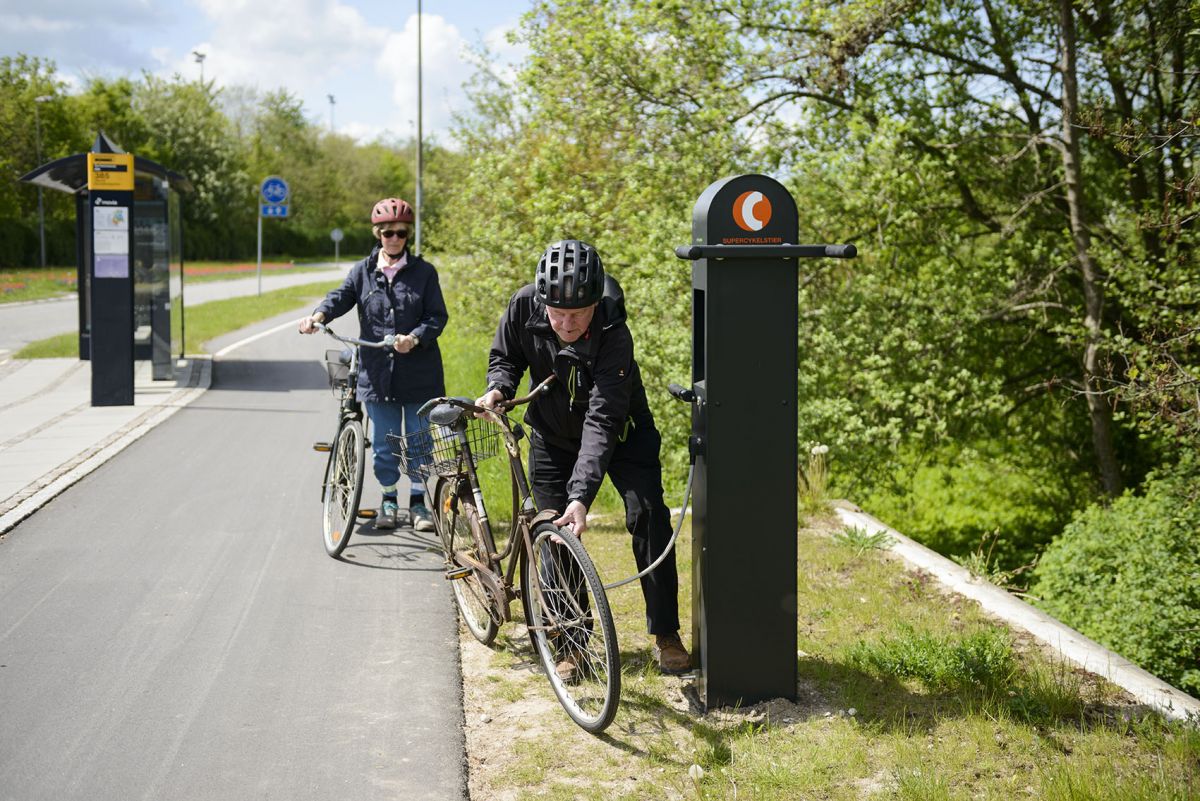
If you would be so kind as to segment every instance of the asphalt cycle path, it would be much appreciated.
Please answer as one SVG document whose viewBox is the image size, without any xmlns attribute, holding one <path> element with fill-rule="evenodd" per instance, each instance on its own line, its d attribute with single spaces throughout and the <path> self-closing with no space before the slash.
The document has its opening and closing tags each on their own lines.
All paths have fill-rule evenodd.
<svg viewBox="0 0 1200 801">
<path fill-rule="evenodd" d="M 319 491 L 325 456 L 311 451 L 312 442 L 331 438 L 336 408 L 321 363 L 325 338 L 299 336 L 284 317 L 265 322 L 256 330 L 278 329 L 216 359 L 211 389 L 0 539 L 0 800 L 120 799 L 463 799 L 467 797 L 455 610 L 431 536 L 404 529 L 385 533 L 360 525 L 341 562 L 327 557 L 322 546 Z M 378 489 L 369 477 L 363 503 L 378 503 Z M 215 342 L 214 353 L 248 332 Z"/>
<path fill-rule="evenodd" d="M 32 302 L 0 304 L 0 360 L 15 353 L 27 344 L 61 334 L 79 330 L 79 297 L 73 293 L 63 297 Z M 256 275 L 251 277 L 207 282 L 187 283 L 185 290 L 185 305 L 189 307 L 210 301 L 257 294 L 259 281 Z M 266 291 L 328 280 L 331 289 L 343 279 L 352 262 L 311 265 L 314 269 L 280 275 L 263 275 L 262 290 Z"/>
</svg>

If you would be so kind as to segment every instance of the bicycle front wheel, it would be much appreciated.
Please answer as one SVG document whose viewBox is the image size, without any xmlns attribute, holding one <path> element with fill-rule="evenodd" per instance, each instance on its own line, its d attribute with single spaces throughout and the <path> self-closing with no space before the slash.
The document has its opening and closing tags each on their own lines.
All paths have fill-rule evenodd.
<svg viewBox="0 0 1200 801">
<path fill-rule="evenodd" d="M 325 479 L 325 488 L 323 508 L 323 538 L 326 551 L 332 557 L 339 557 L 347 545 L 354 526 L 362 493 L 365 464 L 365 436 L 361 421 L 349 418 L 340 427 L 332 449 Z"/>
<path fill-rule="evenodd" d="M 590 733 L 599 734 L 612 722 L 618 707 L 620 692 L 620 659 L 615 627 L 604 589 L 595 566 L 578 538 L 569 531 L 543 522 L 533 529 L 531 553 L 527 553 L 522 568 L 522 596 L 530 638 L 558 700 L 575 723 Z"/>
<path fill-rule="evenodd" d="M 437 483 L 434 498 L 435 508 L 432 513 L 441 537 L 447 572 L 450 577 L 456 602 L 463 620 L 471 634 L 483 644 L 490 645 L 496 637 L 499 625 L 493 611 L 494 604 L 475 567 L 467 559 L 487 564 L 486 550 L 481 547 L 483 540 L 481 533 L 472 530 L 479 524 L 468 516 L 465 503 L 455 498 L 460 483 L 457 478 L 442 478 Z"/>
</svg>

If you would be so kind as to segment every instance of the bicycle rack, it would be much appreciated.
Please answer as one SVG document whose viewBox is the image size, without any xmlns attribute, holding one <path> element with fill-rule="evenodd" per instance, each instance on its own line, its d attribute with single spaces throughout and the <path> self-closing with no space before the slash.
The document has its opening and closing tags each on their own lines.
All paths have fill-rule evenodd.
<svg viewBox="0 0 1200 801">
<path fill-rule="evenodd" d="M 699 669 L 698 692 L 706 707 L 748 704 L 779 697 L 795 700 L 797 689 L 797 372 L 798 281 L 797 258 L 854 258 L 854 245 L 798 245 L 798 209 L 790 193 L 774 179 L 760 175 L 744 175 L 718 180 L 703 192 L 693 209 L 693 243 L 676 249 L 678 258 L 691 260 L 693 293 L 692 426 L 689 448 L 693 461 L 693 648 Z"/>
</svg>

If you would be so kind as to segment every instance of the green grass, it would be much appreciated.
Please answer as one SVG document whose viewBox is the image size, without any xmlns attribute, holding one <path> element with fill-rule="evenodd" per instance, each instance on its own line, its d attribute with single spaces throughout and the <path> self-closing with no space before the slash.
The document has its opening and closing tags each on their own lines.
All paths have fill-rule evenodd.
<svg viewBox="0 0 1200 801">
<path fill-rule="evenodd" d="M 0 268 L 0 303 L 20 302 L 57 297 L 76 291 L 76 269 L 72 267 L 47 267 L 45 268 Z"/>
<path fill-rule="evenodd" d="M 77 291 L 77 271 L 75 267 L 48 267 L 44 268 L 0 268 L 0 303 L 21 302 L 59 297 Z M 256 276 L 258 272 L 257 260 L 196 261 L 185 264 L 185 281 L 190 284 L 226 280 Z M 332 262 L 332 254 L 327 257 L 307 257 L 291 260 L 285 257 L 263 261 L 263 276 L 300 273 L 327 268 L 318 266 L 319 262 Z"/>
<path fill-rule="evenodd" d="M 79 336 L 77 332 L 71 332 L 59 335 L 29 343 L 14 354 L 14 358 L 25 359 L 54 358 L 75 357 L 79 355 Z"/>
<path fill-rule="evenodd" d="M 684 698 L 689 680 L 659 676 L 652 666 L 641 596 L 635 585 L 610 592 L 623 658 L 622 707 L 605 737 L 594 738 L 573 726 L 552 699 L 544 678 L 534 672 L 513 672 L 512 662 L 533 658 L 525 641 L 509 638 L 491 653 L 485 676 L 467 674 L 468 697 L 495 672 L 505 677 L 503 690 L 482 703 L 495 714 L 510 704 L 546 699 L 537 716 L 525 710 L 519 751 L 501 747 L 472 776 L 472 797 L 639 799 L 933 799 L 1180 800 L 1200 797 L 1200 731 L 1136 712 L 1117 688 L 1050 659 L 986 617 L 974 603 L 947 594 L 885 552 L 834 541 L 841 524 L 820 517 L 798 532 L 797 701 L 778 700 L 746 709 L 697 713 Z M 594 526 L 583 539 L 607 581 L 627 575 L 634 569 L 627 536 L 619 520 Z M 686 524 L 678 547 L 684 635 L 690 631 L 691 542 Z M 479 710 L 468 707 L 468 744 L 480 742 L 469 723 Z M 463 648 L 483 648 L 469 639 Z M 484 730 L 493 739 L 505 733 Z"/>
<path fill-rule="evenodd" d="M 196 352 L 211 340 L 264 319 L 312 304 L 330 290 L 329 282 L 319 282 L 267 292 L 257 295 L 221 300 L 189 307 L 187 311 L 185 353 Z M 70 357 L 78 355 L 78 337 L 75 332 L 30 343 L 15 354 L 15 358 L 44 358 Z M 178 316 L 178 309 L 175 305 L 172 310 L 173 319 Z"/>
</svg>

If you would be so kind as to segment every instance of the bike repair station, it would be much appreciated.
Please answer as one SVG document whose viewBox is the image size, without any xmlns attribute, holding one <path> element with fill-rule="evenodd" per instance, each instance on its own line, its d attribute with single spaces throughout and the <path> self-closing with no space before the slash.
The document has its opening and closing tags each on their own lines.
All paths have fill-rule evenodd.
<svg viewBox="0 0 1200 801">
<path fill-rule="evenodd" d="M 797 471 L 798 259 L 853 258 L 855 245 L 799 245 L 797 204 L 784 186 L 764 175 L 743 175 L 716 181 L 701 194 L 693 210 L 692 244 L 676 249 L 677 257 L 692 261 L 693 317 L 692 391 L 679 393 L 692 402 L 693 518 L 693 650 L 699 669 L 698 691 L 705 708 L 751 704 L 774 698 L 797 699 Z"/>
<path fill-rule="evenodd" d="M 188 179 L 150 160 L 126 153 L 101 131 L 90 152 L 75 154 L 46 163 L 19 179 L 36 186 L 69 193 L 75 196 L 77 273 L 79 304 L 79 359 L 92 361 L 91 402 L 92 406 L 134 405 L 134 360 L 151 360 L 154 381 L 174 378 L 173 343 L 177 343 L 182 357 L 182 231 L 179 194 L 194 189 Z M 178 319 L 172 322 L 172 303 L 179 307 Z"/>
</svg>

